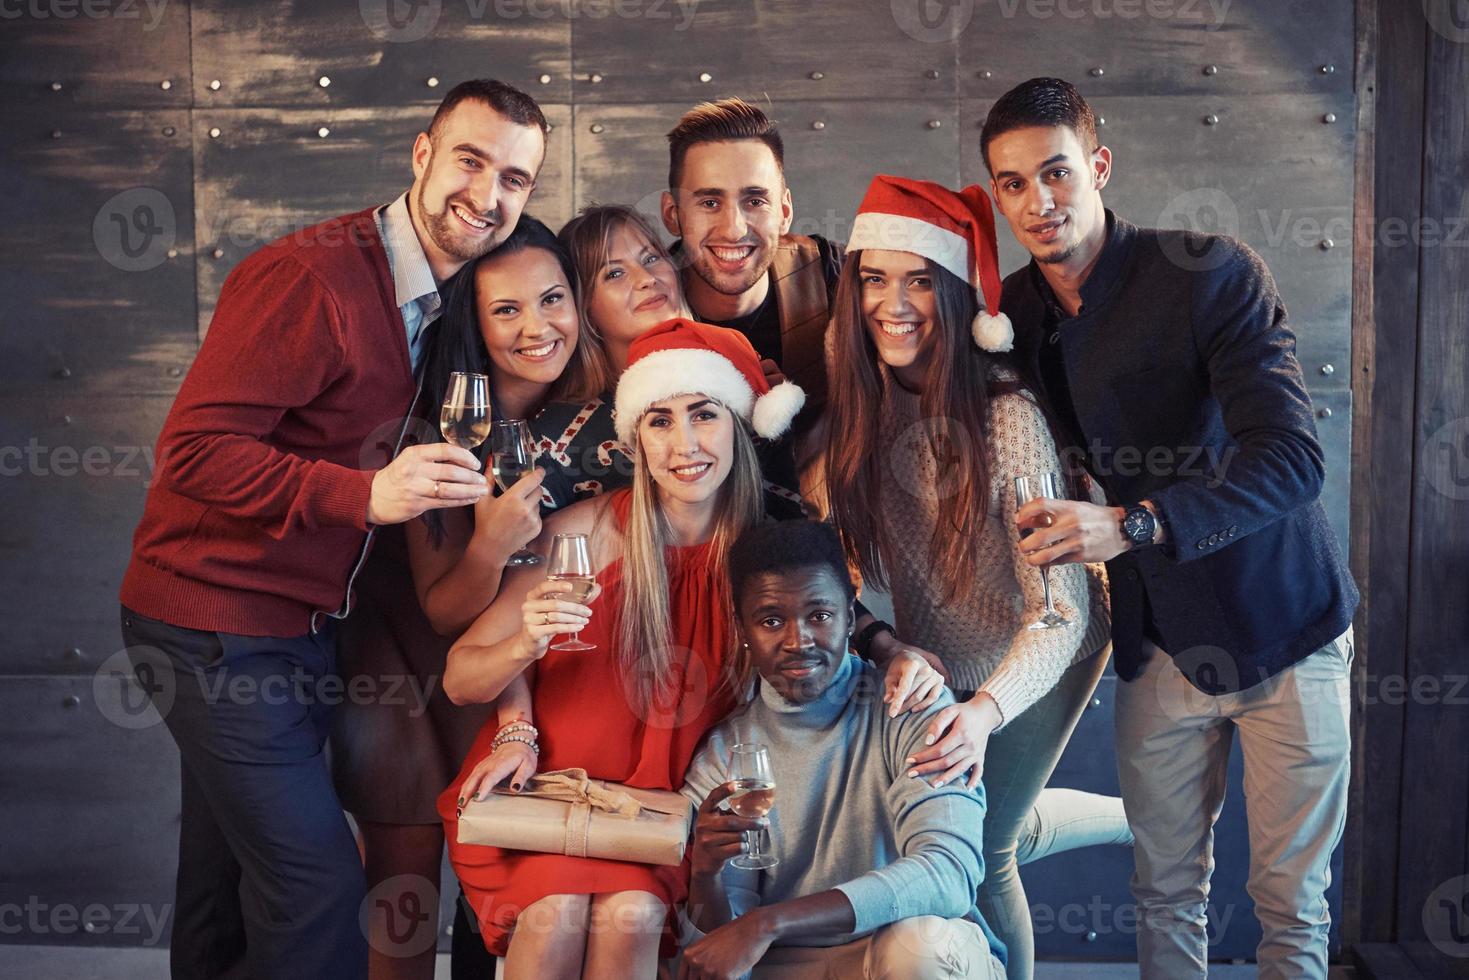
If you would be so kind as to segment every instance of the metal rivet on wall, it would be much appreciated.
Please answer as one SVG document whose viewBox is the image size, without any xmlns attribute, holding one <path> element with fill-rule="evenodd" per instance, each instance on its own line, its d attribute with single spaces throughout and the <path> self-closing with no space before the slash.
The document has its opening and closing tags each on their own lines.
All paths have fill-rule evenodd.
<svg viewBox="0 0 1469 980">
<path fill-rule="evenodd" d="M 982 70 L 978 72 L 978 77 L 981 79 L 987 80 L 993 77 L 992 71 L 988 70 Z"/>
<path fill-rule="evenodd" d="M 1088 70 L 1091 77 L 1102 77 L 1104 74 L 1104 68 L 1100 66 L 1095 66 Z"/>
<path fill-rule="evenodd" d="M 51 131 L 50 136 L 51 139 L 56 140 L 60 139 L 62 137 L 62 133 L 59 129 Z"/>
<path fill-rule="evenodd" d="M 808 76 L 812 81 L 819 81 L 824 79 L 824 73 L 820 71 L 811 71 Z"/>
<path fill-rule="evenodd" d="M 318 78 L 317 83 L 321 88 L 328 88 L 331 84 L 331 80 L 329 76 L 323 75 Z"/>
<path fill-rule="evenodd" d="M 63 415 L 61 419 L 63 424 L 69 426 L 73 424 L 73 420 L 72 416 L 68 415 Z"/>
<path fill-rule="evenodd" d="M 1335 66 L 1332 64 L 1325 64 L 1320 66 L 1319 70 L 1321 74 L 1331 75 L 1335 73 Z"/>
<path fill-rule="evenodd" d="M 1328 419 L 1332 417 L 1333 413 L 1330 407 L 1322 406 L 1316 413 L 1317 417 L 1321 419 Z"/>
<path fill-rule="evenodd" d="M 176 128 L 172 126 L 167 126 L 162 129 L 162 134 L 166 137 L 173 137 L 176 133 Z"/>
<path fill-rule="evenodd" d="M 939 129 L 942 125 L 942 121 L 937 119 L 931 119 L 926 124 L 928 129 L 933 130 Z"/>
<path fill-rule="evenodd" d="M 426 86 L 430 88 L 437 88 L 441 80 L 436 76 L 429 76 L 425 81 Z"/>
<path fill-rule="evenodd" d="M 208 132 L 209 138 L 218 138 L 221 134 L 221 130 L 217 127 L 211 127 Z"/>
<path fill-rule="evenodd" d="M 1320 373 L 1324 376 L 1329 376 L 1333 375 L 1335 370 L 1333 364 L 1328 363 L 1321 366 Z"/>
<path fill-rule="evenodd" d="M 165 79 L 160 82 L 160 88 L 165 91 L 171 90 L 172 86 L 171 80 Z"/>
<path fill-rule="evenodd" d="M 820 120 L 812 121 L 811 128 L 814 130 L 824 130 L 826 125 L 824 121 Z"/>
<path fill-rule="evenodd" d="M 61 82 L 57 81 L 53 81 L 50 85 L 50 90 L 54 92 L 60 92 L 63 87 Z"/>
<path fill-rule="evenodd" d="M 1098 933 L 1095 931 L 1088 931 L 1084 939 L 1088 942 L 1096 942 L 1098 938 Z"/>
<path fill-rule="evenodd" d="M 1331 238 L 1325 238 L 1319 244 L 1319 248 L 1324 251 L 1332 249 L 1335 243 Z"/>
<path fill-rule="evenodd" d="M 701 72 L 698 77 L 699 82 L 707 84 L 712 81 L 712 75 L 707 72 Z"/>
<path fill-rule="evenodd" d="M 549 74 L 544 73 L 539 76 L 538 80 L 540 84 L 545 85 L 550 84 L 553 77 Z"/>
<path fill-rule="evenodd" d="M 217 260 L 223 258 L 225 252 L 220 248 L 216 247 L 211 252 L 211 257 Z"/>
<path fill-rule="evenodd" d="M 177 258 L 178 254 L 178 250 L 175 248 L 169 248 L 166 254 L 168 259 L 172 259 Z"/>
<path fill-rule="evenodd" d="M 65 659 L 72 660 L 79 660 L 83 659 L 83 651 L 77 647 L 70 647 L 64 653 Z"/>
<path fill-rule="evenodd" d="M 79 697 L 75 695 L 68 695 L 63 699 L 62 704 L 64 708 L 74 708 L 80 705 L 81 701 Z"/>
<path fill-rule="evenodd" d="M 221 81 L 218 79 L 214 79 L 209 82 L 208 87 L 211 91 L 218 91 L 221 87 Z"/>
<path fill-rule="evenodd" d="M 588 80 L 593 84 L 600 84 L 603 80 L 603 76 L 599 73 L 591 73 Z"/>
<path fill-rule="evenodd" d="M 176 366 L 167 368 L 166 374 L 170 377 L 175 378 L 182 376 L 183 372 L 181 368 Z"/>
<path fill-rule="evenodd" d="M 930 69 L 925 72 L 925 76 L 929 79 L 937 79 L 941 76 L 939 70 L 935 69 Z"/>
<path fill-rule="evenodd" d="M 595 123 L 590 126 L 590 132 L 597 134 L 604 132 L 605 127 L 599 123 Z"/>
<path fill-rule="evenodd" d="M 1218 66 L 1211 64 L 1203 67 L 1202 72 L 1205 76 L 1213 76 L 1218 74 Z"/>
<path fill-rule="evenodd" d="M 1337 120 L 1337 116 L 1331 112 L 1327 112 L 1321 117 L 1324 124 L 1334 124 Z"/>
<path fill-rule="evenodd" d="M 66 380 L 72 378 L 72 372 L 70 368 L 63 366 L 54 372 L 54 378 L 61 380 Z"/>
<path fill-rule="evenodd" d="M 1106 124 L 1106 119 L 1102 116 L 1097 116 L 1096 120 L 1097 126 L 1102 126 Z"/>
<path fill-rule="evenodd" d="M 319 138 L 327 138 L 330 134 L 330 130 L 327 126 L 318 127 L 317 134 Z"/>
<path fill-rule="evenodd" d="M 1218 115 L 1211 113 L 1202 118 L 1203 124 L 1211 126 L 1216 125 L 1219 121 Z"/>
</svg>

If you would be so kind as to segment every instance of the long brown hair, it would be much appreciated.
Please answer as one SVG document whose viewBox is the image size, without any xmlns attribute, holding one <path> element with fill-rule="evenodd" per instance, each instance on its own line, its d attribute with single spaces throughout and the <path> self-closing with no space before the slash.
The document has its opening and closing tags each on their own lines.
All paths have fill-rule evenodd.
<svg viewBox="0 0 1469 980">
<path fill-rule="evenodd" d="M 982 350 L 972 342 L 969 326 L 978 309 L 974 288 L 930 260 L 926 268 L 934 287 L 935 321 L 919 353 L 930 358 L 920 398 L 920 413 L 931 441 L 946 440 L 958 457 L 956 485 L 932 489 L 946 496 L 928 550 L 930 564 L 943 586 L 943 599 L 951 599 L 973 580 L 979 535 L 986 519 L 990 495 L 989 411 L 992 398 L 1027 387 L 1018 382 L 994 378 L 995 366 L 1014 367 L 1009 358 Z M 884 493 L 895 485 L 880 432 L 885 389 L 899 382 L 881 360 L 866 327 L 860 271 L 861 251 L 846 255 L 835 295 L 826 446 L 822 449 L 828 506 L 841 535 L 849 559 L 876 587 L 888 587 L 885 558 L 894 555 L 894 541 L 884 513 Z"/>
<path fill-rule="evenodd" d="M 660 706 L 677 679 L 671 676 L 670 561 L 675 540 L 658 496 L 658 489 L 647 468 L 638 436 L 629 518 L 623 531 L 622 592 L 618 630 L 621 666 L 637 707 L 644 711 Z M 716 576 L 724 576 L 729 550 L 742 533 L 761 519 L 763 512 L 761 472 L 748 422 L 726 406 L 734 427 L 732 467 L 718 493 L 713 535 L 708 559 Z M 735 637 L 733 605 L 726 591 L 721 600 L 728 625 L 725 649 L 736 653 L 726 658 L 720 682 L 733 692 L 740 689 L 747 667 Z"/>
</svg>

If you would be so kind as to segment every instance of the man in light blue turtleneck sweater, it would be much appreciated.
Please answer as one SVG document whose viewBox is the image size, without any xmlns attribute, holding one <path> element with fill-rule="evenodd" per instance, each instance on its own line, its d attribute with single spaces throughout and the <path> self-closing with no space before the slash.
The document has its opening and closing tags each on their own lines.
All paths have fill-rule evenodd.
<svg viewBox="0 0 1469 980">
<path fill-rule="evenodd" d="M 853 591 L 839 540 L 828 525 L 793 520 L 753 528 L 733 547 L 730 560 L 737 626 L 759 677 L 756 698 L 712 731 L 690 768 L 683 792 L 701 806 L 694 835 L 688 918 L 699 937 L 685 948 L 682 976 L 697 980 L 751 976 L 759 980 L 816 980 L 829 976 L 875 978 L 1004 978 L 1003 948 L 980 917 L 973 899 L 983 875 L 981 835 L 985 810 L 983 787 L 970 792 L 961 778 L 939 788 L 909 774 L 932 715 L 953 701 L 947 693 L 930 708 L 891 717 L 883 702 L 883 674 L 845 651 L 851 627 Z M 731 794 L 729 762 L 733 745 L 754 742 L 767 747 L 776 786 L 774 807 L 766 818 L 743 818 L 719 807 Z M 767 828 L 778 865 L 765 871 L 743 871 L 725 863 L 742 852 L 741 831 Z"/>
</svg>

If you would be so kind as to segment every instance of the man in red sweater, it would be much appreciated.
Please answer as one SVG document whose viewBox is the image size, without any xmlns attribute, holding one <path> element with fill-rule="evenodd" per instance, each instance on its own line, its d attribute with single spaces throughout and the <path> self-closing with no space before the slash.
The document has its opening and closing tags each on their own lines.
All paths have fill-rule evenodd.
<svg viewBox="0 0 1469 980">
<path fill-rule="evenodd" d="M 165 422 L 157 448 L 158 465 L 121 590 L 123 631 L 138 677 L 165 719 L 181 753 L 182 815 L 171 967 L 175 979 L 247 974 L 261 979 L 359 977 L 366 974 L 366 941 L 358 919 L 366 888 L 358 851 L 335 794 L 323 750 L 331 706 L 341 700 L 332 627 L 350 610 L 352 580 L 367 553 L 375 526 L 409 521 L 429 509 L 473 504 L 489 491 L 474 455 L 444 443 L 402 447 L 406 420 L 418 410 L 415 370 L 428 328 L 440 313 L 439 284 L 510 236 L 526 204 L 545 155 L 546 120 L 532 98 L 500 82 L 481 80 L 455 86 L 412 147 L 412 188 L 390 205 L 336 218 L 272 242 L 239 264 L 223 286 L 208 334 Z"/>
</svg>

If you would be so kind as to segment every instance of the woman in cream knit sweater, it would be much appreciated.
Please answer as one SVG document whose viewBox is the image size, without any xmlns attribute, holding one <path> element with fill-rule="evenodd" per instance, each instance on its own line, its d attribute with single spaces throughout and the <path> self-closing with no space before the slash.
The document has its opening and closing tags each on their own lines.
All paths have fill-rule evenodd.
<svg viewBox="0 0 1469 980">
<path fill-rule="evenodd" d="M 858 216 L 836 296 L 829 355 L 832 393 L 821 433 L 819 492 L 863 578 L 892 592 L 897 638 L 936 656 L 959 702 L 933 720 L 930 748 L 914 756 L 912 771 L 941 782 L 984 779 L 989 809 L 985 827 L 986 879 L 979 898 L 982 912 L 1011 950 L 1010 978 L 1031 976 L 1033 943 L 1028 906 L 1015 867 L 1015 841 L 1106 666 L 1110 629 L 1103 567 L 1059 565 L 1048 573 L 1056 608 L 1069 623 L 1048 629 L 1030 629 L 1045 611 L 1041 575 L 1020 556 L 1014 477 L 1063 471 L 1046 415 L 1003 351 L 1009 350 L 1009 321 L 986 315 L 980 301 L 999 303 L 993 220 L 988 199 L 977 186 L 955 193 L 935 183 L 876 177 Z"/>
</svg>

